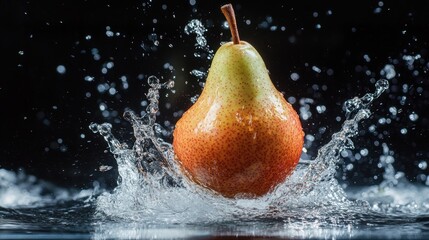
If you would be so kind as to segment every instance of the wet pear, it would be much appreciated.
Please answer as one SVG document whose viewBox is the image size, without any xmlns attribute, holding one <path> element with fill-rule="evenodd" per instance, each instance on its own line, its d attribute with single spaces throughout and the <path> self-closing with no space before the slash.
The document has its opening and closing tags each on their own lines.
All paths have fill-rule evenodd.
<svg viewBox="0 0 429 240">
<path fill-rule="evenodd" d="M 173 145 L 177 160 L 182 169 L 191 180 L 226 197 L 255 197 L 263 195 L 269 192 L 291 174 L 298 162 L 302 151 L 304 135 L 300 121 L 296 112 L 272 83 L 263 59 L 252 45 L 244 41 L 240 41 L 232 7 L 229 3 L 221 8 L 229 23 L 233 41 L 222 45 L 217 51 L 213 59 L 204 88 L 201 95 L 192 107 L 186 111 L 176 124 L 173 137 Z"/>
</svg>

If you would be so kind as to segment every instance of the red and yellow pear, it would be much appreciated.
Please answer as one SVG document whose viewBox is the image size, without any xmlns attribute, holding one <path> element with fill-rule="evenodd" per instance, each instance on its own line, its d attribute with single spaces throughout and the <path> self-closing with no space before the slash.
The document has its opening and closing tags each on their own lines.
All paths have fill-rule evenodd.
<svg viewBox="0 0 429 240">
<path fill-rule="evenodd" d="M 224 5 L 221 9 L 228 21 L 231 31 L 233 41 L 223 44 L 217 51 L 213 59 L 202 94 L 191 108 L 185 112 L 176 124 L 173 137 L 173 147 L 178 161 L 182 169 L 191 180 L 226 197 L 235 197 L 239 196 L 256 197 L 266 194 L 290 175 L 297 165 L 302 151 L 304 135 L 299 117 L 296 112 L 272 83 L 263 59 L 252 45 L 244 41 L 240 41 L 232 5 Z"/>
</svg>

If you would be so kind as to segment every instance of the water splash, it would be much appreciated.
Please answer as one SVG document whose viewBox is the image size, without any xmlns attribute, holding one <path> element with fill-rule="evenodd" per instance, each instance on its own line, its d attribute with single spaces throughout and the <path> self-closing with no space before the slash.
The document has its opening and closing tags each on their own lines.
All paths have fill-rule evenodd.
<svg viewBox="0 0 429 240">
<path fill-rule="evenodd" d="M 406 64 L 410 70 L 414 69 L 414 62 L 420 59 L 421 59 L 421 55 L 419 54 L 415 55 L 403 55 L 402 58 L 406 63 Z"/>
<path fill-rule="evenodd" d="M 196 40 L 195 47 L 196 52 L 194 52 L 194 56 L 198 58 L 200 58 L 208 60 L 212 59 L 214 57 L 214 53 L 213 51 L 207 43 L 207 41 L 205 37 L 204 38 L 204 33 L 208 31 L 207 30 L 202 23 L 202 22 L 196 19 L 193 19 L 185 26 L 184 31 L 187 35 L 195 34 L 196 35 L 195 42 Z M 204 78 L 205 80 L 206 72 L 208 71 L 194 69 L 189 73 L 194 76 L 199 80 L 197 81 L 203 81 Z"/>
<path fill-rule="evenodd" d="M 352 114 L 357 112 L 363 109 L 367 109 L 371 103 L 381 95 L 389 86 L 389 84 L 387 80 L 384 79 L 377 81 L 375 85 L 376 89 L 374 93 L 369 93 L 365 94 L 362 98 L 355 97 L 346 101 L 343 106 L 343 110 L 346 112 L 346 116 L 349 118 Z"/>
<path fill-rule="evenodd" d="M 61 201 L 74 200 L 84 198 L 90 198 L 95 195 L 100 191 L 98 184 L 94 183 L 94 189 L 90 189 L 82 190 L 61 188 L 51 183 L 38 179 L 34 176 L 25 174 L 25 172 L 21 171 L 15 172 L 6 170 L 0 168 L 0 208 L 33 208 L 50 205 L 54 205 Z"/>
<path fill-rule="evenodd" d="M 360 98 L 356 97 L 345 102 L 344 107 L 347 117 L 340 131 L 333 135 L 332 140 L 320 149 L 318 155 L 315 160 L 300 164 L 292 175 L 269 194 L 260 198 L 252 199 L 226 199 L 189 181 L 182 173 L 174 158 L 174 152 L 171 145 L 163 140 L 161 135 L 162 127 L 156 123 L 156 114 L 158 110 L 159 98 L 159 92 L 166 84 L 161 84 L 157 78 L 151 77 L 149 81 L 150 88 L 147 95 L 149 103 L 145 113 L 140 117 L 132 112 L 125 112 L 125 118 L 132 123 L 136 140 L 132 149 L 122 143 L 114 137 L 111 131 L 111 125 L 105 123 L 100 125 L 93 123 L 90 127 L 93 131 L 101 134 L 107 142 L 118 163 L 120 179 L 118 187 L 111 193 L 105 193 L 98 198 L 98 210 L 106 215 L 148 221 L 179 222 L 181 223 L 241 219 L 239 220 L 269 217 L 289 217 L 298 220 L 309 219 L 334 223 L 342 221 L 348 222 L 341 213 L 347 215 L 347 208 L 359 208 L 368 206 L 359 201 L 351 201 L 335 179 L 336 167 L 341 158 L 340 154 L 342 150 L 354 148 L 351 138 L 357 135 L 359 122 L 370 117 L 369 105 L 388 88 L 388 80 L 378 80 L 374 93 L 368 93 Z M 327 220 L 326 213 L 334 211 L 340 214 Z M 320 214 L 314 219 L 314 210 L 316 206 L 324 206 L 316 211 Z M 294 211 L 303 211 L 303 206 L 309 206 L 303 216 Z"/>
<path fill-rule="evenodd" d="M 207 41 L 205 37 L 204 38 L 204 33 L 208 31 L 207 30 L 202 23 L 202 22 L 196 19 L 192 19 L 185 27 L 184 30 L 187 35 L 194 34 L 196 35 L 196 43 L 195 45 L 197 49 L 201 49 L 205 50 L 209 53 L 213 53 L 212 52 L 207 44 Z"/>
</svg>

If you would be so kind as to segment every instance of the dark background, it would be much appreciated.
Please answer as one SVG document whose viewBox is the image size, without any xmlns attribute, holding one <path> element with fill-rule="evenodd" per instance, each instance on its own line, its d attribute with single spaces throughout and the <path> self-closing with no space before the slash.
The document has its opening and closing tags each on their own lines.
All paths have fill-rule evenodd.
<svg viewBox="0 0 429 240">
<path fill-rule="evenodd" d="M 87 188 L 95 180 L 112 187 L 116 180 L 116 171 L 99 172 L 100 165 L 115 166 L 114 158 L 107 150 L 107 145 L 101 137 L 91 132 L 87 126 L 92 122 L 108 122 L 113 124 L 115 135 L 124 142 L 132 143 L 131 126 L 121 117 L 126 108 L 139 112 L 145 109 L 141 104 L 148 88 L 147 77 L 153 74 L 163 81 L 175 80 L 175 90 L 162 90 L 159 123 L 172 126 L 177 120 L 177 113 L 191 106 L 190 97 L 201 92 L 199 79 L 188 73 L 194 69 L 208 70 L 210 64 L 201 50 L 195 50 L 195 35 L 184 34 L 184 27 L 192 19 L 200 19 L 208 31 L 204 34 L 211 49 L 215 51 L 222 41 L 229 41 L 229 30 L 221 27 L 225 20 L 218 8 L 227 1 L 100 1 L 20 1 L 0 0 L 1 47 L 0 104 L 1 111 L 0 168 L 15 170 L 22 169 L 26 172 L 61 185 Z M 383 170 L 377 167 L 382 150 L 382 142 L 386 144 L 395 160 L 394 165 L 396 170 L 405 172 L 408 179 L 415 182 L 424 182 L 429 171 L 420 165 L 429 159 L 428 103 L 429 97 L 428 67 L 429 1 L 298 1 L 265 1 L 261 3 L 246 1 L 231 1 L 235 8 L 241 37 L 254 45 L 264 59 L 276 86 L 288 97 L 293 96 L 297 101 L 293 105 L 296 110 L 300 109 L 299 98 L 311 98 L 315 102 L 309 106 L 313 117 L 303 121 L 304 130 L 316 138 L 311 146 L 307 143 L 309 157 L 314 158 L 318 148 L 329 140 L 332 133 L 338 131 L 344 118 L 342 103 L 347 99 L 374 90 L 374 81 L 383 76 L 380 72 L 386 64 L 392 64 L 396 70 L 396 77 L 390 80 L 391 86 L 387 93 L 373 104 L 373 116 L 362 124 L 360 135 L 355 139 L 356 149 L 352 153 L 359 153 L 362 148 L 370 152 L 358 161 L 353 157 L 345 157 L 344 166 L 352 162 L 355 168 L 351 171 L 339 169 L 347 178 L 346 183 L 365 184 L 380 182 Z M 421 58 L 409 68 L 402 56 L 420 54 Z M 113 94 L 97 90 L 102 86 L 114 87 L 118 92 Z M 414 112 L 418 114 L 418 121 L 411 121 L 408 116 Z M 326 106 L 326 111 L 319 114 L 315 108 L 322 105 Z M 294 71 L 301 77 L 293 82 L 290 76 Z M 67 70 L 62 75 L 56 70 L 60 64 Z M 395 116 L 388 110 L 394 106 L 399 113 Z M 202 52 L 203 58 L 194 57 L 194 52 Z M 100 109 L 100 104 L 106 108 L 105 116 Z M 372 124 L 377 131 L 368 132 Z M 321 72 L 313 71 L 313 66 L 317 66 Z M 93 77 L 94 81 L 86 81 L 85 77 Z M 390 124 L 383 123 L 383 119 L 390 119 Z M 400 133 L 403 128 L 408 129 L 406 134 Z M 122 83 L 125 77 L 128 87 Z M 405 83 L 409 90 L 403 91 Z"/>
</svg>

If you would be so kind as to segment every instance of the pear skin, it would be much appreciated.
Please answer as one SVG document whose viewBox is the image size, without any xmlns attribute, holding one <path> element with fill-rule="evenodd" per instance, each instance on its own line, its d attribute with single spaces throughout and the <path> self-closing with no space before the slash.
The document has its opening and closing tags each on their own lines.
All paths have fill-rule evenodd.
<svg viewBox="0 0 429 240">
<path fill-rule="evenodd" d="M 233 42 L 226 43 L 220 47 L 214 56 L 202 94 L 191 108 L 185 112 L 176 124 L 173 136 L 173 147 L 178 161 L 182 169 L 191 180 L 226 197 L 235 197 L 239 196 L 252 197 L 262 196 L 270 191 L 289 176 L 295 168 L 299 160 L 304 142 L 304 134 L 299 117 L 293 108 L 273 85 L 264 62 L 254 47 L 247 42 L 238 40 L 238 44 Z"/>
</svg>

